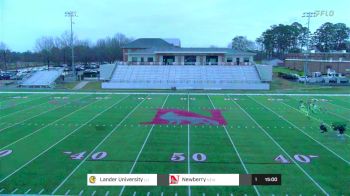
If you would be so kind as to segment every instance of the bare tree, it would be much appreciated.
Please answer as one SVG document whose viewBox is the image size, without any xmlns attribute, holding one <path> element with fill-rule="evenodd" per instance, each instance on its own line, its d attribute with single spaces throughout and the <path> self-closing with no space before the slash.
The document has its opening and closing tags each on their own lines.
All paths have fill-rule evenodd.
<svg viewBox="0 0 350 196">
<path fill-rule="evenodd" d="M 70 61 L 71 55 L 70 57 L 71 41 L 71 37 L 70 32 L 66 31 L 59 37 L 55 39 L 57 39 L 57 43 L 58 45 L 61 50 L 61 60 L 62 60 L 64 64 L 69 64 L 67 63 L 72 61 Z M 73 40 L 74 43 L 78 42 L 78 39 L 76 35 L 74 35 Z"/>
<path fill-rule="evenodd" d="M 53 37 L 45 37 L 45 36 L 36 40 L 36 45 L 35 47 L 36 51 L 42 54 L 44 59 L 44 63 L 47 63 L 48 68 L 50 67 L 50 63 L 52 58 L 52 51 L 55 46 L 55 42 Z"/>
<path fill-rule="evenodd" d="M 0 42 L 0 49 L 1 57 L 0 59 L 2 59 L 3 63 L 4 70 L 7 70 L 7 66 L 8 58 L 10 51 L 6 44 L 2 42 Z"/>
</svg>

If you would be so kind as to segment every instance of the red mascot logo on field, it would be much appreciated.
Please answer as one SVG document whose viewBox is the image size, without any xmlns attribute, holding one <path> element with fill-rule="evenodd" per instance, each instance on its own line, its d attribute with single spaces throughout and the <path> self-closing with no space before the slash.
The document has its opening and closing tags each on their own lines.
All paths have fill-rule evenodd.
<svg viewBox="0 0 350 196">
<path fill-rule="evenodd" d="M 221 110 L 214 109 L 209 111 L 211 114 L 211 116 L 206 116 L 191 112 L 185 110 L 171 109 L 157 109 L 157 112 L 155 116 L 151 122 L 145 122 L 141 124 L 162 124 L 183 125 L 210 125 L 215 126 L 222 125 L 226 125 L 227 123 L 223 116 L 222 115 Z"/>
</svg>

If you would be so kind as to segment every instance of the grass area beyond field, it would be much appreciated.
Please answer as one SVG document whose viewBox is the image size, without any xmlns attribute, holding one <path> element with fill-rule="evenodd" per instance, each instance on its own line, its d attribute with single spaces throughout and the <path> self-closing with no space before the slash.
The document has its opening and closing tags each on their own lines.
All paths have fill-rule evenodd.
<svg viewBox="0 0 350 196">
<path fill-rule="evenodd" d="M 331 130 L 325 134 L 320 133 L 319 126 L 322 121 L 328 126 L 335 122 L 341 122 L 350 125 L 350 97 L 329 95 L 226 95 L 204 94 L 200 95 L 188 94 L 129 94 L 116 93 L 112 94 L 94 93 L 77 94 L 68 92 L 54 93 L 7 92 L 0 94 L 0 194 L 107 195 L 225 195 L 300 195 L 350 195 L 350 131 L 341 137 Z M 87 177 L 88 173 L 113 173 L 118 174 L 139 173 L 168 174 L 172 173 L 213 174 L 282 174 L 282 186 L 247 186 L 225 187 L 221 186 L 205 187 L 200 186 L 182 187 L 160 187 L 155 186 L 145 187 L 105 187 L 87 186 Z M 300 100 L 306 102 L 313 99 L 321 110 L 306 117 L 299 109 Z M 156 111 L 170 111 L 169 116 L 161 116 L 169 123 L 157 124 L 145 124 L 145 122 L 157 122 Z M 186 158 L 182 161 L 171 161 L 175 153 L 181 153 Z M 213 111 L 220 112 L 216 120 L 211 116 Z M 184 112 L 193 118 L 181 116 Z M 221 118 L 220 124 L 214 124 Z M 193 156 L 199 153 L 205 156 Z M 179 115 L 175 118 L 171 118 L 175 114 Z"/>
</svg>

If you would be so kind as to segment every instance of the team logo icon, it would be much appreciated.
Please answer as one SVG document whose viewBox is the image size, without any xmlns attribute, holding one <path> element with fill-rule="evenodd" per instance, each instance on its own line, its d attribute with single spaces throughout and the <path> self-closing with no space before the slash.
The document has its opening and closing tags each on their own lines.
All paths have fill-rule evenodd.
<svg viewBox="0 0 350 196">
<path fill-rule="evenodd" d="M 89 182 L 93 184 L 96 182 L 96 177 L 94 176 L 90 176 L 89 178 Z"/>
<path fill-rule="evenodd" d="M 170 175 L 169 178 L 169 184 L 178 184 L 179 180 L 179 175 Z"/>
</svg>

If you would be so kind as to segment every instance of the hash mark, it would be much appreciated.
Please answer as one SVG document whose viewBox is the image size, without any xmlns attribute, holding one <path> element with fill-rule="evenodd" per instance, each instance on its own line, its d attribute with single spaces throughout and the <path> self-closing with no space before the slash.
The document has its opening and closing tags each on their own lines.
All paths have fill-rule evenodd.
<svg viewBox="0 0 350 196">
<path fill-rule="evenodd" d="M 19 189 L 17 188 L 15 189 L 10 193 L 13 194 Z"/>
<path fill-rule="evenodd" d="M 66 195 L 68 195 L 70 191 L 70 189 L 68 189 L 65 194 Z"/>
<path fill-rule="evenodd" d="M 136 196 L 136 192 L 135 193 L 134 191 L 133 196 Z"/>
<path fill-rule="evenodd" d="M 82 190 L 79 192 L 79 196 L 81 196 L 83 194 L 84 190 Z"/>
<path fill-rule="evenodd" d="M 0 191 L 0 193 L 4 191 L 4 189 L 3 187 Z"/>
<path fill-rule="evenodd" d="M 91 195 L 92 196 L 94 196 L 96 192 L 96 191 L 95 189 Z"/>
<path fill-rule="evenodd" d="M 106 196 L 110 195 L 109 194 L 109 191 L 107 191 L 105 195 Z"/>
<path fill-rule="evenodd" d="M 24 194 L 28 194 L 31 190 L 32 189 L 28 189 Z"/>
<path fill-rule="evenodd" d="M 42 190 L 37 194 L 40 195 L 43 191 L 44 193 L 44 189 L 40 189 Z"/>
</svg>

